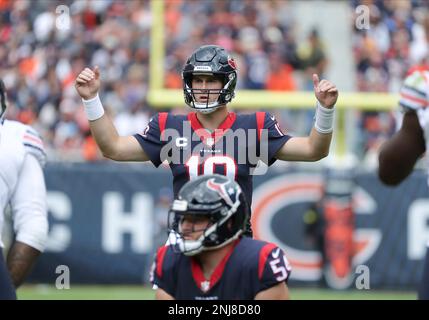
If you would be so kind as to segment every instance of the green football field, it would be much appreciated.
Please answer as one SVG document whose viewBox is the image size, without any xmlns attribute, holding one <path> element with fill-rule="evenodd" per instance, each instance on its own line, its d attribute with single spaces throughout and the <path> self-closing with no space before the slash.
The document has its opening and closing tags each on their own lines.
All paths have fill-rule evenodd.
<svg viewBox="0 0 429 320">
<path fill-rule="evenodd" d="M 60 299 L 73 300 L 80 299 L 84 300 L 88 299 L 103 300 L 107 299 L 112 300 L 150 300 L 154 299 L 154 291 L 148 287 L 138 286 L 85 286 L 81 285 L 71 286 L 70 289 L 58 290 L 54 286 L 42 285 L 28 285 L 21 287 L 18 291 L 18 298 L 25 300 L 56 300 Z M 327 289 L 291 288 L 290 289 L 291 298 L 295 300 L 416 300 L 416 293 L 412 292 L 391 291 L 369 290 L 336 291 Z"/>
</svg>

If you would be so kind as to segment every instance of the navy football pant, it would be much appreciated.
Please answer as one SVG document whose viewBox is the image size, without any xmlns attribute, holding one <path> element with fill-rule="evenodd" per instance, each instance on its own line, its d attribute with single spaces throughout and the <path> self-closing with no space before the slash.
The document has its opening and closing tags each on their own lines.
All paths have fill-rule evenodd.
<svg viewBox="0 0 429 320">
<path fill-rule="evenodd" d="M 0 300 L 16 300 L 16 295 L 14 287 L 4 259 L 3 256 L 2 248 L 0 246 Z"/>
<path fill-rule="evenodd" d="M 429 300 L 429 248 L 428 246 L 426 253 L 426 257 L 424 262 L 423 277 L 420 283 L 419 291 L 418 296 L 419 300 Z"/>
</svg>

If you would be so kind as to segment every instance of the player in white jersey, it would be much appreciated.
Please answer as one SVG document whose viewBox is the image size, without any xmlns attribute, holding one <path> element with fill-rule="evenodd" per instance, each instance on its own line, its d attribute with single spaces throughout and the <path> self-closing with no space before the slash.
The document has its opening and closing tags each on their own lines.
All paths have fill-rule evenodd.
<svg viewBox="0 0 429 320">
<path fill-rule="evenodd" d="M 10 121 L 3 119 L 4 111 L 6 107 L 6 99 L 3 84 L 0 79 L 0 100 L 2 107 L 0 122 L 0 299 L 16 299 L 15 289 L 21 284 L 33 265 L 40 253 L 44 250 L 48 229 L 46 197 L 46 188 L 42 168 L 46 160 L 46 157 L 42 141 L 37 133 L 30 127 L 15 121 Z M 8 205 L 11 209 L 15 237 L 7 256 L 7 266 L 2 250 L 1 232 L 4 224 L 4 211 Z"/>
<path fill-rule="evenodd" d="M 388 185 L 396 185 L 403 181 L 412 171 L 416 162 L 426 151 L 429 147 L 429 69 L 419 67 L 412 70 L 405 80 L 400 95 L 400 105 L 403 111 L 402 125 L 398 132 L 388 141 L 382 147 L 379 156 L 379 176 L 382 182 Z M 424 265 L 424 272 L 422 281 L 420 282 L 419 295 L 419 299 L 429 300 L 429 242 Z"/>
</svg>

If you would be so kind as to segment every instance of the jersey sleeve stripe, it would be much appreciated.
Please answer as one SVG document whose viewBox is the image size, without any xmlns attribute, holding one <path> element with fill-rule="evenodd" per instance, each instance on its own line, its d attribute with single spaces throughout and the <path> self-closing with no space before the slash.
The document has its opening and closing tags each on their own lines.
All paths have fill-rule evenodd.
<svg viewBox="0 0 429 320">
<path fill-rule="evenodd" d="M 266 113 L 264 112 L 256 112 L 257 129 L 258 139 L 259 141 L 261 136 L 262 130 L 264 128 L 265 116 Z"/>
<path fill-rule="evenodd" d="M 43 148 L 43 143 L 41 139 L 37 137 L 31 136 L 26 134 L 23 138 L 25 142 L 32 143 L 34 143 L 40 147 Z"/>
<path fill-rule="evenodd" d="M 422 99 L 426 99 L 426 94 L 425 92 L 414 87 L 408 86 L 409 85 L 404 85 L 401 90 L 401 94 L 403 91 L 404 93 L 418 97 Z"/>
<path fill-rule="evenodd" d="M 35 144 L 24 143 L 24 146 L 27 147 L 33 148 L 37 150 L 38 151 L 44 155 L 42 156 L 46 156 L 46 154 L 44 150 L 45 149 L 43 149 L 39 147 L 34 145 Z"/>
<path fill-rule="evenodd" d="M 162 246 L 164 247 L 159 248 L 157 254 L 156 272 L 158 277 L 162 278 L 162 269 L 165 256 L 168 246 Z"/>
<path fill-rule="evenodd" d="M 284 134 L 281 130 L 277 122 L 275 125 L 275 127 L 280 136 L 284 136 Z"/>
<path fill-rule="evenodd" d="M 419 109 L 422 106 L 417 104 L 410 102 L 412 101 L 402 101 L 402 99 L 399 103 L 400 106 L 406 109 L 409 109 L 415 111 Z"/>
<path fill-rule="evenodd" d="M 26 134 L 29 134 L 34 136 L 38 138 L 40 138 L 40 135 L 35 131 L 31 129 L 27 129 L 26 132 Z"/>
<path fill-rule="evenodd" d="M 168 113 L 164 112 L 162 112 L 158 114 L 159 127 L 160 131 L 160 137 L 162 141 L 163 139 L 164 133 L 166 125 L 167 117 L 168 117 Z"/>
<path fill-rule="evenodd" d="M 405 103 L 410 102 L 413 104 L 417 104 L 424 108 L 427 107 L 428 103 L 428 101 L 424 99 L 418 98 L 416 97 L 402 92 L 401 95 L 401 102 Z"/>
<path fill-rule="evenodd" d="M 276 245 L 272 243 L 267 243 L 260 251 L 259 257 L 258 274 L 260 280 L 262 277 L 266 262 L 270 253 L 271 253 L 273 249 L 277 247 Z"/>
</svg>

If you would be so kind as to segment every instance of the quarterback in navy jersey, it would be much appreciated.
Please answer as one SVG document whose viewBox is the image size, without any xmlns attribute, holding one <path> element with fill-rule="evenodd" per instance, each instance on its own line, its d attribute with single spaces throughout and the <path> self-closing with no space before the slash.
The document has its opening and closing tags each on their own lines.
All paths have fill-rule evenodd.
<svg viewBox="0 0 429 320">
<path fill-rule="evenodd" d="M 247 115 L 230 112 L 219 128 L 211 133 L 207 132 L 199 121 L 196 113 L 192 112 L 187 115 L 171 115 L 167 113 L 159 113 L 152 118 L 146 130 L 141 134 L 134 135 L 156 168 L 166 159 L 169 163 L 173 176 L 173 185 L 175 197 L 184 184 L 200 175 L 218 173 L 226 176 L 237 181 L 243 190 L 250 204 L 252 197 L 252 173 L 261 161 L 268 165 L 273 164 L 276 160 L 275 156 L 278 151 L 291 136 L 283 134 L 274 118 L 267 113 L 261 112 Z M 267 142 L 261 144 L 262 139 Z"/>
<path fill-rule="evenodd" d="M 249 215 L 248 205 L 239 185 L 227 177 L 216 174 L 203 176 L 186 183 L 179 192 L 178 199 L 174 201 L 170 211 L 169 224 L 176 239 L 172 240 L 170 245 L 161 247 L 157 252 L 151 271 L 151 280 L 156 290 L 156 299 L 237 300 L 270 299 L 288 299 L 289 295 L 286 282 L 292 270 L 282 250 L 274 244 L 245 237 L 241 238 Z"/>
<path fill-rule="evenodd" d="M 104 156 L 117 161 L 152 161 L 156 167 L 167 158 L 174 176 L 174 190 L 176 195 L 181 186 L 186 182 L 200 175 L 219 173 L 237 180 L 250 202 L 252 190 L 252 176 L 259 160 L 269 165 L 277 159 L 291 161 L 316 161 L 328 155 L 332 134 L 334 106 L 338 96 L 338 91 L 334 84 L 326 80 L 319 81 L 318 75 L 313 75 L 314 89 L 317 100 L 316 119 L 314 127 L 308 137 L 291 137 L 282 133 L 273 117 L 265 113 L 258 113 L 251 115 L 237 115 L 228 111 L 227 104 L 234 98 L 237 81 L 237 70 L 234 60 L 223 48 L 213 45 L 206 45 L 197 49 L 186 62 L 182 74 L 185 103 L 195 111 L 186 117 L 160 113 L 154 116 L 147 127 L 142 132 L 132 136 L 119 136 L 111 120 L 106 116 L 98 93 L 101 84 L 99 68 L 86 68 L 77 76 L 75 87 L 82 99 L 90 125 L 91 131 Z"/>
</svg>

